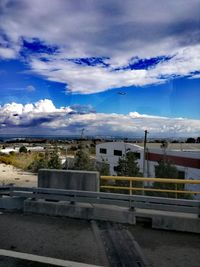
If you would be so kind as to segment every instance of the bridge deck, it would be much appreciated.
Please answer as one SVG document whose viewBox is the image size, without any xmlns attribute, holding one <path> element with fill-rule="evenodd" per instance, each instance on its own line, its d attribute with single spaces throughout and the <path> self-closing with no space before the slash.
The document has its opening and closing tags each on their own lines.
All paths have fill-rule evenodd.
<svg viewBox="0 0 200 267">
<path fill-rule="evenodd" d="M 0 216 L 0 249 L 4 249 L 16 251 L 50 257 L 98 265 L 102 266 L 104 256 L 99 249 L 98 243 L 91 226 L 90 222 L 84 220 L 36 215 L 25 215 L 21 213 L 2 213 Z M 170 266 L 184 267 L 199 266 L 200 258 L 200 235 L 180 232 L 179 233 L 159 230 L 153 230 L 144 225 L 139 224 L 131 226 L 122 226 L 131 232 L 135 240 L 138 242 L 151 266 L 167 267 Z"/>
</svg>

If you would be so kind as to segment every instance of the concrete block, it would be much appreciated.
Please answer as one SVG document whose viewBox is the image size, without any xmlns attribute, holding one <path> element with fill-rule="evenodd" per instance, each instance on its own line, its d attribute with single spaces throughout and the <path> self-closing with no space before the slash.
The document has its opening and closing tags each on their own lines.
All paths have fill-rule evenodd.
<svg viewBox="0 0 200 267">
<path fill-rule="evenodd" d="M 200 233 L 200 219 L 197 214 L 178 212 L 165 211 L 142 209 L 136 209 L 135 215 L 137 221 L 137 218 L 141 218 L 150 219 L 152 222 L 152 228 L 156 229 L 160 229 L 171 230 L 188 232 L 195 233 Z"/>
<path fill-rule="evenodd" d="M 200 233 L 200 219 L 198 218 L 190 218 L 184 217 L 186 218 L 167 216 L 153 216 L 152 219 L 152 228 L 159 229 L 171 230 L 187 232 Z"/>
<path fill-rule="evenodd" d="M 21 197 L 11 197 L 8 196 L 0 198 L 0 209 L 11 210 L 23 210 L 24 204 L 24 202 L 25 198 Z"/>
<path fill-rule="evenodd" d="M 99 190 L 99 172 L 86 171 L 66 170 L 44 169 L 40 169 L 38 175 L 38 187 L 47 188 L 65 189 L 70 190 L 95 191 L 96 192 L 100 191 Z"/>
<path fill-rule="evenodd" d="M 55 216 L 63 216 L 67 217 L 84 219 L 91 220 L 91 219 L 98 220 L 111 221 L 120 223 L 124 223 L 135 224 L 135 219 L 134 212 L 126 208 L 120 208 L 116 206 L 100 205 L 93 205 L 85 203 L 78 203 L 72 204 L 69 202 L 59 201 L 61 202 L 52 202 L 41 200 L 36 201 L 28 199 L 24 203 L 24 213 L 32 213 L 48 215 Z"/>
<path fill-rule="evenodd" d="M 84 203 L 72 204 L 69 202 L 62 201 L 58 202 L 52 202 L 41 200 L 36 201 L 28 199 L 24 203 L 24 212 L 27 213 L 31 213 L 48 215 L 53 216 L 61 216 L 75 218 L 87 219 L 91 219 L 92 217 L 92 211 L 93 209 L 91 204 Z"/>
<path fill-rule="evenodd" d="M 112 206 L 109 205 L 95 204 L 92 206 L 94 207 L 93 214 L 93 218 L 97 220 L 111 221 L 121 223 L 135 224 L 136 222 L 134 211 L 131 210 L 127 208 L 116 206 L 112 205 Z"/>
</svg>

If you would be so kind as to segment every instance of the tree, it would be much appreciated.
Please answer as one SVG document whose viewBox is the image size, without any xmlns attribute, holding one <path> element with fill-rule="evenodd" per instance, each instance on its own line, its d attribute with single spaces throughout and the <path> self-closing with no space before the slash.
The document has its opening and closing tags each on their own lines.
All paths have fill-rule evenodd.
<svg viewBox="0 0 200 267">
<path fill-rule="evenodd" d="M 53 155 L 51 155 L 47 165 L 49 169 L 60 169 L 62 168 L 62 164 L 60 159 L 57 153 L 55 152 L 53 153 L 51 154 Z"/>
<path fill-rule="evenodd" d="M 48 161 L 44 158 L 38 158 L 34 160 L 28 167 L 29 170 L 33 172 L 38 172 L 39 169 L 48 168 Z"/>
<path fill-rule="evenodd" d="M 189 137 L 191 138 L 187 138 L 186 143 L 195 143 L 196 142 L 195 138 Z"/>
<path fill-rule="evenodd" d="M 119 157 L 118 165 L 116 168 L 117 175 L 120 176 L 138 177 L 142 177 L 142 175 L 139 170 L 140 170 L 134 154 L 134 152 L 130 152 L 132 151 L 128 152 L 125 155 L 120 158 Z M 120 180 L 116 181 L 116 183 L 117 186 L 123 186 L 128 187 L 130 186 L 130 182 L 128 181 L 119 181 Z M 132 187 L 142 187 L 142 184 L 144 183 L 135 181 L 133 182 L 132 183 Z M 128 191 L 126 190 L 120 190 L 121 193 L 128 193 Z M 135 191 L 135 193 L 141 194 L 141 191 Z"/>
<path fill-rule="evenodd" d="M 156 166 L 155 172 L 155 176 L 158 178 L 178 178 L 178 171 L 176 167 L 172 165 L 170 161 L 168 160 L 163 159 L 158 162 L 158 166 Z"/>
<path fill-rule="evenodd" d="M 102 158 L 102 161 L 100 162 L 96 162 L 96 169 L 100 174 L 100 176 L 109 176 L 110 174 L 110 166 L 108 162 L 106 162 L 108 161 Z M 106 180 L 100 179 L 100 186 L 112 186 L 114 185 L 114 181 L 110 180 Z M 106 192 L 111 192 L 111 190 L 109 189 L 102 188 L 101 191 Z"/>
<path fill-rule="evenodd" d="M 168 146 L 168 142 L 166 140 L 162 140 L 160 147 L 163 151 L 164 155 L 166 152 L 166 150 Z"/>
<path fill-rule="evenodd" d="M 96 165 L 96 170 L 99 171 L 100 175 L 109 176 L 110 174 L 110 166 L 108 162 L 102 158 L 102 162 L 97 162 Z"/>
<path fill-rule="evenodd" d="M 25 146 L 21 146 L 19 149 L 19 152 L 22 153 L 27 153 L 27 148 Z"/>
<path fill-rule="evenodd" d="M 178 176 L 178 171 L 176 167 L 168 160 L 167 159 L 163 159 L 158 162 L 158 166 L 156 166 L 155 173 L 156 178 L 163 178 L 180 179 Z M 161 189 L 178 190 L 184 190 L 184 186 L 183 184 L 179 184 L 163 183 L 155 182 L 153 187 L 157 189 Z M 153 193 L 147 193 L 150 195 L 166 197 L 176 197 L 176 193 L 164 192 L 155 192 Z M 191 195 L 187 194 L 180 194 L 180 192 L 177 196 L 177 197 L 182 198 L 187 198 L 191 199 L 192 198 Z"/>
<path fill-rule="evenodd" d="M 89 171 L 94 169 L 94 168 L 91 161 L 88 153 L 87 150 L 86 150 L 82 147 L 80 147 L 80 148 L 77 152 L 74 159 L 74 164 L 73 169 L 78 170 L 85 170 Z"/>
<path fill-rule="evenodd" d="M 57 153 L 55 152 L 51 154 L 50 155 L 47 151 L 45 154 L 39 153 L 37 156 L 29 166 L 28 169 L 34 172 L 38 172 L 38 170 L 43 168 L 56 169 L 61 169 L 62 166 L 61 161 Z"/>
<path fill-rule="evenodd" d="M 132 152 L 130 151 L 120 158 L 119 157 L 118 166 L 116 168 L 117 175 L 120 176 L 128 176 L 133 177 L 138 176 L 142 176 L 139 170 L 138 164 L 135 157 L 134 152 Z"/>
</svg>

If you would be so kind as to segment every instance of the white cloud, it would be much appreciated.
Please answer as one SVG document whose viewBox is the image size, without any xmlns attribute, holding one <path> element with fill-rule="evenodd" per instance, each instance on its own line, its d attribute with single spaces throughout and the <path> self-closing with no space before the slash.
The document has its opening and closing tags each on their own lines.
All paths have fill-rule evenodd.
<svg viewBox="0 0 200 267">
<path fill-rule="evenodd" d="M 38 134 L 45 132 L 47 134 L 60 134 L 69 135 L 80 134 L 80 129 L 85 128 L 87 135 L 100 135 L 129 136 L 142 135 L 144 130 L 148 129 L 152 136 L 170 136 L 177 137 L 193 135 L 198 137 L 200 130 L 200 120 L 196 120 L 181 118 L 172 118 L 155 116 L 144 114 L 140 114 L 137 112 L 131 112 L 125 115 L 113 113 L 109 114 L 101 113 L 97 113 L 79 114 L 73 111 L 73 109 L 69 107 L 56 108 L 51 100 L 45 99 L 32 104 L 33 103 L 25 104 L 25 105 L 14 103 L 6 104 L 0 108 L 0 133 L 15 133 L 17 132 L 23 134 L 31 134 L 34 132 Z"/>
<path fill-rule="evenodd" d="M 185 76 L 192 75 L 193 72 L 200 71 L 200 45 L 196 45 L 178 49 L 171 59 L 161 62 L 155 66 L 148 69 L 134 70 L 127 69 L 125 70 L 113 71 L 112 66 L 107 68 L 100 66 L 83 66 L 67 61 L 59 55 L 45 57 L 49 60 L 43 61 L 42 59 L 33 57 L 30 63 L 31 67 L 33 71 L 45 77 L 49 80 L 67 84 L 67 91 L 74 93 L 88 94 L 100 92 L 113 88 L 119 88 L 125 86 L 141 86 L 153 84 L 162 83 L 174 76 Z"/>
<path fill-rule="evenodd" d="M 176 55 L 172 58 L 170 60 L 159 63 L 156 67 L 151 69 L 150 71 L 151 75 L 155 75 L 157 77 L 161 76 L 159 75 L 167 76 L 171 77 L 172 75 L 185 76 L 189 75 L 193 72 L 198 71 L 200 70 L 200 45 L 194 45 L 196 46 L 191 46 L 183 48 L 178 50 Z"/>
<path fill-rule="evenodd" d="M 49 80 L 63 83 L 67 85 L 67 90 L 73 93 L 77 93 L 88 94 L 92 93 L 101 92 L 109 89 L 114 88 L 125 86 L 129 86 L 133 85 L 140 86 L 159 82 L 159 80 L 152 76 L 148 74 L 148 71 L 144 70 L 138 70 L 114 71 L 110 68 L 105 68 L 97 66 L 82 66 L 71 62 L 67 62 L 63 58 L 63 60 L 51 57 L 50 61 L 44 61 L 37 59 L 32 59 L 31 63 L 31 67 L 33 71 L 44 76 Z"/>
<path fill-rule="evenodd" d="M 41 75 L 50 80 L 66 84 L 69 92 L 87 94 L 104 91 L 110 88 L 133 85 L 138 86 L 160 83 L 173 76 L 186 76 L 195 71 L 200 71 L 200 48 L 199 43 L 200 39 L 199 16 L 200 0 L 194 0 L 181 0 L 160 1 L 150 0 L 146 1 L 118 0 L 103 1 L 79 0 L 75 1 L 55 0 L 38 0 L 30 1 L 22 0 L 18 1 L 10 0 L 3 0 L 0 5 L 0 57 L 10 59 L 19 56 L 19 50 L 23 51 L 23 40 L 31 42 L 36 39 L 45 45 L 58 47 L 55 55 L 41 55 L 49 61 L 43 62 L 37 54 L 27 55 L 27 61 L 34 72 Z M 163 55 L 174 55 L 172 59 L 161 63 L 149 70 L 123 70 L 116 72 L 112 71 L 113 67 L 126 65 L 133 57 L 146 58 L 156 57 Z M 111 64 L 109 68 L 82 66 L 67 62 L 66 58 L 92 57 L 109 57 L 106 61 Z M 163 75 L 166 79 L 160 79 Z"/>
<path fill-rule="evenodd" d="M 19 45 L 21 37 L 28 39 L 37 38 L 49 44 L 59 45 L 69 55 L 75 57 L 92 55 L 111 56 L 111 58 L 128 58 L 136 55 L 142 57 L 148 57 L 173 51 L 174 47 L 180 46 L 187 35 L 188 42 L 195 42 L 198 37 L 199 15 L 199 0 L 190 0 L 189 6 L 187 0 L 179 0 L 175 2 L 171 0 L 164 3 L 161 1 L 149 0 L 142 3 L 138 0 L 134 1 L 130 0 L 123 1 L 119 0 L 86 1 L 82 0 L 75 1 L 55 0 L 36 0 L 32 1 L 22 0 L 19 1 L 10 0 L 1 2 L 0 24 L 2 29 L 12 43 Z"/>
<path fill-rule="evenodd" d="M 10 48 L 0 47 L 0 58 L 11 59 L 12 59 L 16 58 L 16 54 L 17 55 L 15 51 L 14 50 Z"/>
<path fill-rule="evenodd" d="M 199 79 L 200 78 L 200 74 L 198 73 L 199 74 L 195 74 L 188 78 L 193 79 Z"/>
</svg>

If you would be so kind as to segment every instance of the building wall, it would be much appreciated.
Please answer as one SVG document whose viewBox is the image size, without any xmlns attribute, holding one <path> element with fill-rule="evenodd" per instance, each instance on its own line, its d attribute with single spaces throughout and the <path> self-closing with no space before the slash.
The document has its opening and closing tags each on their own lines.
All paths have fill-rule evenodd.
<svg viewBox="0 0 200 267">
<path fill-rule="evenodd" d="M 163 155 L 172 162 L 180 172 L 184 172 L 185 179 L 200 179 L 200 155 L 199 151 L 194 151 L 166 150 L 165 152 L 161 149 L 148 149 L 146 158 L 145 162 L 146 168 L 146 172 L 145 177 L 155 177 L 155 168 L 158 164 L 158 161 L 163 158 Z M 119 156 L 114 155 L 114 150 L 118 150 L 122 151 L 123 156 L 127 151 L 131 151 L 140 153 L 140 159 L 137 160 L 140 170 L 143 174 L 143 148 L 134 144 L 127 143 L 121 142 L 109 142 L 107 143 L 103 143 L 96 146 L 96 159 L 101 162 L 103 160 L 107 161 L 110 165 L 110 175 L 116 175 L 114 167 L 118 165 Z M 200 185 L 186 185 L 185 190 L 200 191 Z M 100 149 L 106 149 L 106 154 L 100 153 Z M 195 198 L 200 199 L 200 195 L 197 194 Z"/>
<path fill-rule="evenodd" d="M 121 151 L 123 157 L 123 155 L 124 155 L 129 151 L 140 153 L 140 159 L 137 160 L 140 170 L 142 170 L 143 166 L 143 149 L 140 147 L 136 145 L 128 143 L 120 142 L 109 142 L 101 144 L 100 144 L 96 146 L 96 160 L 100 162 L 104 161 L 103 160 L 109 163 L 110 165 L 110 173 L 111 175 L 115 175 L 117 174 L 114 169 L 114 167 L 118 165 L 119 158 L 122 156 L 115 155 L 114 154 L 114 150 Z M 106 149 L 106 153 L 101 153 L 101 149 Z"/>
</svg>

